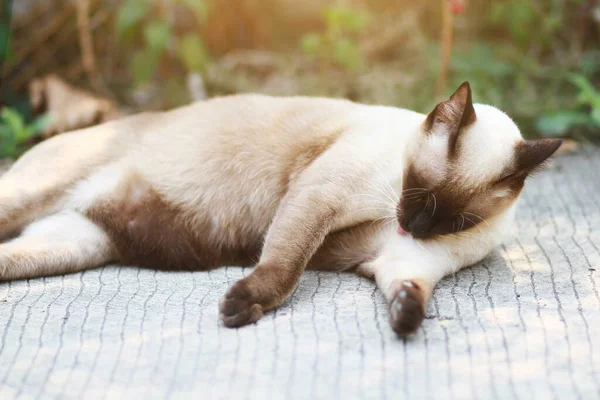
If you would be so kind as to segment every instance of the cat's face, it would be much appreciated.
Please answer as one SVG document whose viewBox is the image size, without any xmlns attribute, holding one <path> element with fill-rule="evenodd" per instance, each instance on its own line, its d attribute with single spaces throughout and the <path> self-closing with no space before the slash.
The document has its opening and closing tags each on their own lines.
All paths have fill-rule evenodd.
<svg viewBox="0 0 600 400">
<path fill-rule="evenodd" d="M 403 181 L 403 191 L 397 209 L 397 215 L 401 233 L 410 233 L 416 238 L 425 239 L 469 230 L 503 212 L 515 202 L 523 187 L 525 179 L 559 148 L 562 141 L 558 139 L 527 141 L 523 140 L 518 128 L 508 116 L 494 107 L 472 103 L 470 86 L 465 81 L 448 100 L 437 105 L 424 122 L 420 139 L 411 150 L 411 154 Z"/>
</svg>

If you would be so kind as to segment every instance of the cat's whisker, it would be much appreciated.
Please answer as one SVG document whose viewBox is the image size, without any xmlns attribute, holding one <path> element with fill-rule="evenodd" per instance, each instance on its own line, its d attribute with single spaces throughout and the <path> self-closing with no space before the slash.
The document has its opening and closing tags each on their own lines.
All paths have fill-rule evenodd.
<svg viewBox="0 0 600 400">
<path fill-rule="evenodd" d="M 363 193 L 359 194 L 355 194 L 348 197 L 347 199 L 351 199 L 352 198 L 361 196 L 373 198 L 374 199 L 381 203 L 385 203 L 383 204 L 388 205 L 390 204 L 389 200 L 381 198 L 375 195 L 366 193 Z M 394 206 L 395 208 L 395 203 Z"/>
<path fill-rule="evenodd" d="M 394 217 L 385 216 L 383 217 L 381 217 L 377 219 L 373 220 L 369 226 L 371 226 L 375 223 L 382 220 L 389 220 L 393 218 Z"/>
<path fill-rule="evenodd" d="M 427 252 L 426 248 L 425 248 L 419 240 L 415 240 L 414 242 L 425 252 Z"/>
<path fill-rule="evenodd" d="M 476 214 L 468 212 L 464 212 L 464 214 L 470 215 L 474 217 L 479 219 L 481 222 L 485 223 L 488 228 L 490 228 L 489 223 L 482 217 Z"/>
<path fill-rule="evenodd" d="M 376 232 L 376 234 L 378 234 L 382 231 L 381 230 L 387 227 L 394 222 L 395 219 L 389 218 L 382 218 L 372 222 L 369 226 L 370 227 L 377 222 L 378 222 L 381 220 L 383 221 L 378 228 Z"/>
<path fill-rule="evenodd" d="M 390 211 L 392 211 L 388 208 L 366 207 L 368 208 L 364 208 L 357 210 L 355 210 L 351 213 L 353 214 L 364 211 L 386 211 L 386 214 L 389 212 L 389 215 L 386 215 L 387 216 L 385 217 L 395 218 L 395 214 L 392 214 Z"/>
<path fill-rule="evenodd" d="M 412 197 L 406 197 L 405 196 L 404 201 L 413 202 L 418 202 L 422 200 L 423 196 L 416 196 Z"/>
<path fill-rule="evenodd" d="M 375 177 L 382 183 L 383 183 L 383 187 L 376 185 L 372 182 L 368 181 L 371 185 L 375 187 L 382 194 L 392 202 L 397 202 L 397 195 L 393 189 L 389 184 L 384 178 L 382 173 L 378 166 L 373 162 L 371 162 L 377 170 L 378 173 L 375 173 Z M 391 197 L 389 192 L 387 192 L 388 188 L 391 190 Z M 365 178 L 361 177 L 363 180 L 367 181 Z"/>
<path fill-rule="evenodd" d="M 397 203 L 392 203 L 389 199 L 385 199 L 375 195 L 376 194 L 368 193 L 359 193 L 357 194 L 351 195 L 346 198 L 346 200 L 352 199 L 353 198 L 362 196 L 363 197 L 367 197 L 376 200 L 376 204 L 388 207 L 395 210 L 397 205 Z"/>
<path fill-rule="evenodd" d="M 466 217 L 463 217 L 468 221 L 481 232 L 483 232 L 483 231 L 480 226 L 473 221 Z"/>
<path fill-rule="evenodd" d="M 385 177 L 381 169 L 376 163 L 372 161 L 373 166 L 377 169 L 378 173 L 376 175 L 379 179 L 384 185 L 384 188 L 388 188 L 386 189 L 389 190 L 389 194 L 392 200 L 393 200 L 397 203 L 399 201 L 399 197 L 395 190 L 394 189 Z"/>
<path fill-rule="evenodd" d="M 406 195 L 403 195 L 403 198 L 407 199 L 420 198 L 425 196 L 428 194 L 423 192 L 424 193 L 410 193 Z"/>
<path fill-rule="evenodd" d="M 395 218 L 391 218 L 387 221 L 386 221 L 383 223 L 381 225 L 378 229 L 376 233 L 377 234 L 378 234 L 384 229 L 385 229 L 396 222 L 396 220 Z"/>
<path fill-rule="evenodd" d="M 432 214 L 432 219 L 435 215 L 435 214 L 437 207 L 437 200 L 434 193 L 431 192 L 432 197 L 433 195 L 434 204 L 434 208 Z"/>
<path fill-rule="evenodd" d="M 460 232 L 464 229 L 465 219 L 464 215 L 461 213 L 459 214 L 461 218 L 461 224 L 459 229 L 459 233 Z"/>
<path fill-rule="evenodd" d="M 356 177 L 360 179 L 366 183 L 372 188 L 377 191 L 381 194 L 389 201 L 395 204 L 398 202 L 393 199 L 393 198 L 389 196 L 389 194 L 385 192 L 382 188 L 376 185 L 372 182 L 368 180 L 361 176 Z"/>
<path fill-rule="evenodd" d="M 427 199 L 427 201 L 423 209 L 424 212 L 427 208 L 430 202 L 430 197 L 428 194 Z"/>
<path fill-rule="evenodd" d="M 397 220 L 395 216 L 393 217 L 392 217 L 384 224 L 389 225 L 390 225 L 394 223 L 397 223 Z"/>
</svg>

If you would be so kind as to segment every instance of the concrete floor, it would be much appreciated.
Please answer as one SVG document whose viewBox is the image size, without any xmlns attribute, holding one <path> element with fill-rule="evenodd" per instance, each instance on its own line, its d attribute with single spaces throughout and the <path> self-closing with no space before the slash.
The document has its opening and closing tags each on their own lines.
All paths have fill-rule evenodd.
<svg viewBox="0 0 600 400">
<path fill-rule="evenodd" d="M 578 154 L 558 157 L 551 168 L 529 182 L 520 207 L 512 240 L 482 263 L 445 279 L 436 290 L 422 329 L 408 340 L 398 340 L 387 324 L 387 306 L 371 281 L 350 274 L 306 273 L 293 297 L 276 312 L 268 314 L 258 324 L 235 331 L 219 327 L 217 305 L 228 286 L 251 270 L 231 267 L 210 272 L 172 273 L 111 266 L 72 275 L 0 284 L 0 399 L 23 398 L 93 399 L 97 398 L 304 399 L 455 398 L 500 399 L 599 398 L 600 386 L 600 152 L 590 148 Z"/>
</svg>

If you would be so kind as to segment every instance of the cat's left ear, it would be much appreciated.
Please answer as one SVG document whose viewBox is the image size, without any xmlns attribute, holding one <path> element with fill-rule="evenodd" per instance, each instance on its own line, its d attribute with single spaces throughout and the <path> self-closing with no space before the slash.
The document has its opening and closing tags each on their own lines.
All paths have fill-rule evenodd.
<svg viewBox="0 0 600 400">
<path fill-rule="evenodd" d="M 513 165 L 508 169 L 507 174 L 499 179 L 496 184 L 518 188 L 522 187 L 527 177 L 544 167 L 548 158 L 554 154 L 562 144 L 562 139 L 542 139 L 538 140 L 522 140 L 516 144 L 515 149 Z"/>
<path fill-rule="evenodd" d="M 425 122 L 425 131 L 429 134 L 437 134 L 448 135 L 449 154 L 453 154 L 456 147 L 458 137 L 461 130 L 475 122 L 476 116 L 472 101 L 472 95 L 469 83 L 464 81 L 449 99 L 438 104 L 428 115 Z"/>
<path fill-rule="evenodd" d="M 541 139 L 537 140 L 523 140 L 516 144 L 515 151 L 515 161 L 516 173 L 513 175 L 520 175 L 524 177 L 542 168 L 549 157 L 555 153 L 562 144 L 562 139 Z"/>
</svg>

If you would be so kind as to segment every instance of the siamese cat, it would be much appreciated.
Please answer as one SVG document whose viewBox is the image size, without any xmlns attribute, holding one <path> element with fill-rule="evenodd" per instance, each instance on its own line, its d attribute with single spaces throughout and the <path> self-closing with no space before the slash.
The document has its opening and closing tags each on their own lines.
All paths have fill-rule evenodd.
<svg viewBox="0 0 600 400">
<path fill-rule="evenodd" d="M 437 105 L 429 115 L 391 107 L 363 105 L 344 100 L 299 97 L 281 98 L 252 94 L 215 98 L 163 113 L 146 113 L 58 136 L 41 143 L 22 156 L 0 180 L 0 280 L 10 280 L 70 273 L 114 262 L 153 268 L 200 270 L 226 265 L 256 265 L 251 274 L 230 287 L 220 304 L 220 315 L 225 326 L 234 328 L 255 322 L 290 296 L 305 268 L 333 271 L 352 270 L 375 279 L 389 304 L 389 320 L 394 331 L 402 335 L 418 330 L 434 286 L 443 277 L 480 260 L 501 243 L 514 218 L 516 202 L 527 177 L 560 147 L 561 139 L 525 141 L 511 119 L 495 107 L 472 103 L 470 86 L 465 81 L 449 99 Z"/>
</svg>

